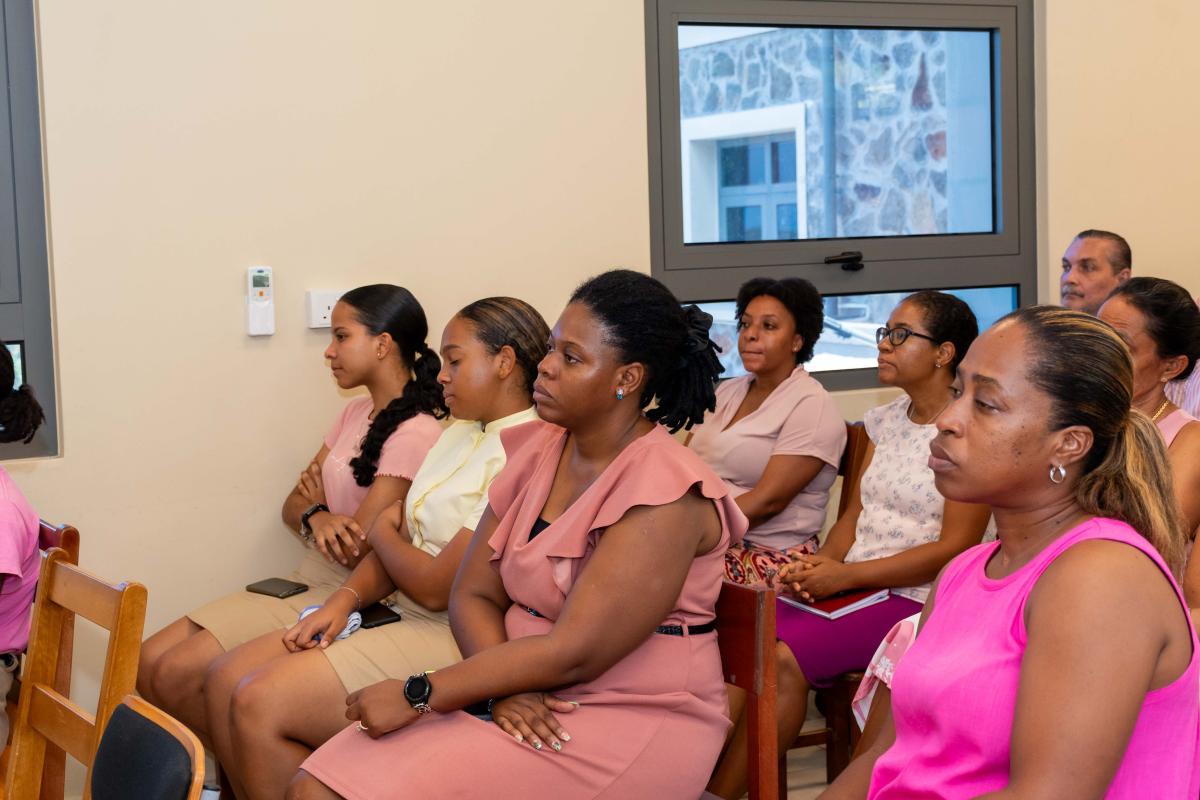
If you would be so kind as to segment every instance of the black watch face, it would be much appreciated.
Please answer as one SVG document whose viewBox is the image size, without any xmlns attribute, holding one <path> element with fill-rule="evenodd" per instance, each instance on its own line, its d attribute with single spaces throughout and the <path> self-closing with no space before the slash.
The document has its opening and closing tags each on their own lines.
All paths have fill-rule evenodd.
<svg viewBox="0 0 1200 800">
<path fill-rule="evenodd" d="M 419 703 L 425 700 L 429 693 L 429 681 L 427 676 L 422 675 L 410 677 L 404 686 L 404 692 L 407 700 L 411 703 Z"/>
</svg>

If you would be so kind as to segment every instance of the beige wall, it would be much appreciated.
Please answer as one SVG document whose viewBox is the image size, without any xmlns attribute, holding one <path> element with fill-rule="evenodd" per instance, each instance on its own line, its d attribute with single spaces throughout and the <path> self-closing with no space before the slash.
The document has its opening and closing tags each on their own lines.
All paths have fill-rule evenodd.
<svg viewBox="0 0 1200 800">
<path fill-rule="evenodd" d="M 302 291 L 388 281 L 406 284 L 425 304 L 435 336 L 456 306 L 489 293 L 518 293 L 553 319 L 573 284 L 611 264 L 649 269 L 642 0 L 421 3 L 365 2 L 332 5 L 304 0 L 186 4 L 128 0 L 99 4 L 41 0 L 40 25 L 46 152 L 63 428 L 63 457 L 7 465 L 42 515 L 80 525 L 85 565 L 107 577 L 141 580 L 151 589 L 148 629 L 155 629 L 207 598 L 290 568 L 299 555 L 278 521 L 278 507 L 341 402 L 320 359 L 326 336 L 303 328 Z M 1191 151 L 1200 114 L 1187 93 L 1200 72 L 1190 36 L 1200 27 L 1200 6 L 1188 2 L 1052 0 L 1039 8 L 1041 250 L 1048 293 L 1066 240 L 1082 226 L 1113 227 L 1131 237 L 1138 271 L 1171 276 L 1200 291 L 1185 238 L 1200 182 L 1200 162 Z M 278 334 L 251 340 L 244 333 L 242 295 L 245 266 L 266 263 L 276 269 Z M 84 631 L 80 651 L 82 690 L 94 690 L 97 637 Z M 841 397 L 847 417 L 856 418 L 887 395 L 863 391 Z"/>
<path fill-rule="evenodd" d="M 1116 230 L 1128 238 L 1134 253 L 1134 274 L 1161 276 L 1180 282 L 1195 294 L 1200 293 L 1200 271 L 1191 239 L 1200 195 L 1200 170 L 1196 134 L 1200 126 L 1200 109 L 1195 102 L 1194 84 L 1200 79 L 1200 54 L 1192 43 L 1200 24 L 1200 4 L 1183 0 L 1148 0 L 1136 3 L 1119 0 L 1046 0 L 1039 2 L 1042 109 L 1039 167 L 1042 182 L 1040 235 L 1047 297 L 1057 303 L 1058 264 L 1069 241 L 1079 230 L 1092 227 Z"/>
</svg>

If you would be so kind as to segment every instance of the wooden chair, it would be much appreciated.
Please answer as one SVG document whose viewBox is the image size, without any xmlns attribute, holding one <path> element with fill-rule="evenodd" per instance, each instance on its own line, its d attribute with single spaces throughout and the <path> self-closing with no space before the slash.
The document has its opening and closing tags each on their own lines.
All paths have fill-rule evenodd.
<svg viewBox="0 0 1200 800">
<path fill-rule="evenodd" d="M 849 672 L 838 676 L 831 687 L 817 691 L 817 704 L 826 717 L 826 727 L 803 732 L 788 749 L 821 745 L 826 746 L 826 768 L 827 782 L 832 783 L 848 764 L 859 733 L 852 714 L 851 701 L 863 676 L 863 672 Z M 847 423 L 847 443 L 837 472 L 842 478 L 837 517 L 841 518 L 861 481 L 869 440 L 862 422 Z M 780 754 L 781 787 L 785 778 L 786 751 Z"/>
<path fill-rule="evenodd" d="M 787 793 L 779 794 L 779 762 L 775 708 L 777 699 L 775 648 L 775 593 L 770 589 L 740 585 L 724 581 L 716 607 L 717 634 L 726 681 L 743 689 L 747 694 L 746 706 L 749 798 L 753 800 L 778 800 Z"/>
<path fill-rule="evenodd" d="M 124 800 L 131 797 L 140 800 L 198 800 L 203 790 L 204 750 L 195 734 L 180 722 L 139 697 L 128 695 L 117 706 L 103 732 L 92 765 L 89 786 L 93 800 Z"/>
<path fill-rule="evenodd" d="M 53 547 L 44 558 L 38 587 L 18 713 L 13 723 L 12 751 L 5 781 L 5 797 L 15 800 L 40 796 L 48 745 L 57 746 L 90 769 L 103 729 L 122 698 L 134 690 L 146 605 L 146 588 L 138 583 L 111 585 L 71 564 L 65 550 Z M 111 632 L 95 715 L 82 709 L 56 688 L 64 628 L 72 614 L 77 614 Z M 85 788 L 83 800 L 90 799 L 90 789 Z"/>
<path fill-rule="evenodd" d="M 80 539 L 78 530 L 70 525 L 55 525 L 44 520 L 39 520 L 39 547 L 44 553 L 54 547 L 61 547 L 67 554 L 66 562 L 77 565 L 79 559 Z M 43 770 L 41 798 L 45 800 L 57 800 L 65 795 L 65 752 L 57 746 L 48 745 Z M 74 628 L 74 614 L 68 614 L 64 620 L 59 649 L 58 667 L 53 685 L 56 691 L 64 695 L 69 694 L 73 658 Z M 16 719 L 22 681 L 19 675 L 14 681 L 6 699 L 6 708 L 10 721 Z M 0 782 L 6 773 L 10 752 L 7 748 L 0 757 Z M 6 748 L 11 742 L 12 731 L 10 727 L 10 741 L 5 743 Z"/>
</svg>

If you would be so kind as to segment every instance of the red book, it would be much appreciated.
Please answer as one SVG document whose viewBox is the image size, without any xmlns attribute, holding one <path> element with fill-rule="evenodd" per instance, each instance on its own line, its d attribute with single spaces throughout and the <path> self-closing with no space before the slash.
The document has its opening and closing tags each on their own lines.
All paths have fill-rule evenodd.
<svg viewBox="0 0 1200 800">
<path fill-rule="evenodd" d="M 877 590 L 868 589 L 841 593 L 813 603 L 807 603 L 793 597 L 782 594 L 779 595 L 780 599 L 789 604 L 804 611 L 832 620 L 842 617 L 859 610 L 884 601 L 889 597 L 889 590 L 885 589 Z"/>
</svg>

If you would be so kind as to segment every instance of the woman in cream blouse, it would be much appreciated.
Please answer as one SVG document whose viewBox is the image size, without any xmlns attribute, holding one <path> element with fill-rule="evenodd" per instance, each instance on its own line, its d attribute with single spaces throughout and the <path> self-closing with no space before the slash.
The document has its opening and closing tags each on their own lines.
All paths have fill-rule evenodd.
<svg viewBox="0 0 1200 800">
<path fill-rule="evenodd" d="M 537 418 L 530 398 L 536 367 L 546 352 L 549 330 L 541 316 L 528 304 L 512 298 L 486 298 L 464 308 L 446 325 L 440 350 L 444 365 L 439 377 L 448 408 L 457 420 L 444 431 L 415 475 L 406 501 L 383 513 L 369 534 L 372 550 L 324 605 L 282 634 L 275 632 L 232 651 L 213 670 L 205 687 L 215 753 L 239 798 L 280 798 L 306 756 L 345 726 L 345 696 L 368 685 L 450 665 L 461 659 L 446 613 L 451 585 L 474 529 L 487 505 L 487 488 L 506 462 L 499 431 Z M 403 619 L 397 623 L 358 631 L 338 641 L 351 613 L 387 597 Z"/>
</svg>

